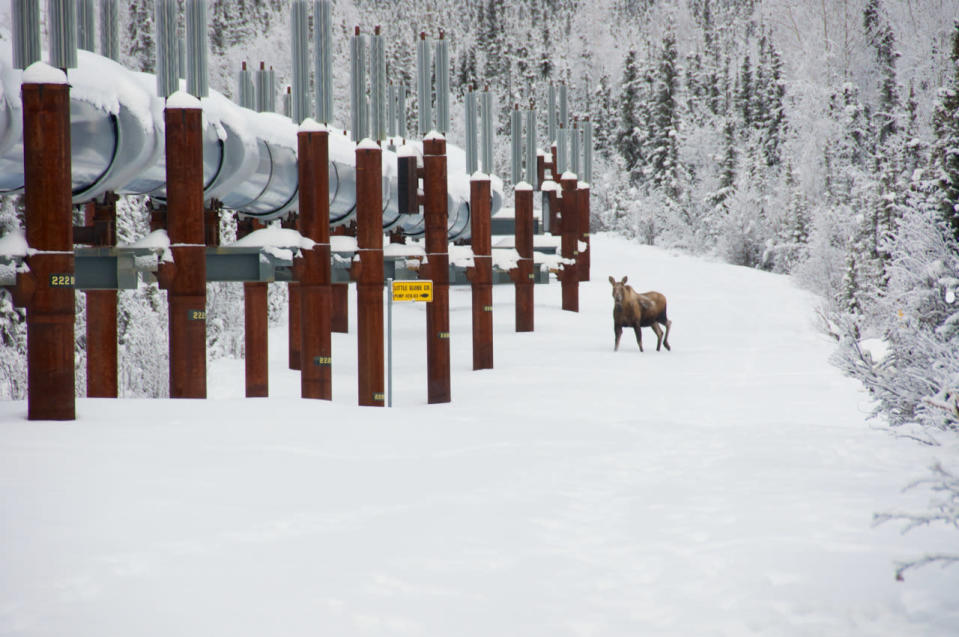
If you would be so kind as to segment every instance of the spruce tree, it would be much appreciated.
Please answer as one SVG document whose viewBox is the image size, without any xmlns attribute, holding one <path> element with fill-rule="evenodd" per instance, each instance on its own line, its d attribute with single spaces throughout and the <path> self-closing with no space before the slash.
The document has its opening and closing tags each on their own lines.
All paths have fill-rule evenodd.
<svg viewBox="0 0 959 637">
<path fill-rule="evenodd" d="M 935 140 L 932 150 L 932 159 L 937 188 L 937 207 L 943 220 L 950 225 L 955 238 L 959 241 L 959 20 L 954 25 L 952 32 L 950 57 L 953 71 L 949 84 L 941 89 L 933 117 Z"/>
<path fill-rule="evenodd" d="M 616 138 L 616 146 L 625 162 L 627 170 L 634 182 L 638 180 L 642 170 L 643 148 L 643 127 L 645 123 L 642 118 L 641 105 L 641 79 L 638 58 L 636 50 L 632 49 L 627 53 L 623 78 L 621 84 L 619 126 Z"/>
</svg>

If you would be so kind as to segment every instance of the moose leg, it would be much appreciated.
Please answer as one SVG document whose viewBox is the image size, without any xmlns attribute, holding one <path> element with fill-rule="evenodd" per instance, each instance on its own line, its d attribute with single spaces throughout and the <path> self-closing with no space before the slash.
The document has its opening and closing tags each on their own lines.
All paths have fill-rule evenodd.
<svg viewBox="0 0 959 637">
<path fill-rule="evenodd" d="M 618 351 L 618 349 L 623 330 L 622 326 L 618 324 L 614 324 L 615 340 L 614 351 Z"/>
<path fill-rule="evenodd" d="M 654 322 L 651 326 L 653 330 L 657 337 L 657 348 L 656 346 L 657 351 L 660 351 L 663 340 L 663 332 L 658 323 Z"/>
<path fill-rule="evenodd" d="M 640 351 L 643 352 L 642 337 L 641 328 L 638 324 L 634 325 L 634 329 L 636 336 L 637 341 Z"/>
<path fill-rule="evenodd" d="M 672 350 L 668 342 L 668 338 L 671 326 L 671 320 L 667 320 L 665 324 L 666 328 L 665 332 L 665 336 L 663 340 L 663 344 L 667 350 Z"/>
</svg>

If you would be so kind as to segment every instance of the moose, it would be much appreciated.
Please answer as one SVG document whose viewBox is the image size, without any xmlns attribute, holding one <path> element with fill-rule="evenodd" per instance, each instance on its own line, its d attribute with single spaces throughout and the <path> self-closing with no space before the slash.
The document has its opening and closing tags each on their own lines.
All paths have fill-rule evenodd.
<svg viewBox="0 0 959 637">
<path fill-rule="evenodd" d="M 631 286 L 626 285 L 627 279 L 625 275 L 619 283 L 610 275 L 609 280 L 612 286 L 612 294 L 614 301 L 613 315 L 615 336 L 614 352 L 618 350 L 624 327 L 633 327 L 640 351 L 643 351 L 641 327 L 652 327 L 657 337 L 657 352 L 663 344 L 667 350 L 671 350 L 668 340 L 671 322 L 667 317 L 666 299 L 663 294 L 655 291 L 649 291 L 641 294 L 636 292 Z M 659 325 L 665 326 L 665 336 Z"/>
</svg>

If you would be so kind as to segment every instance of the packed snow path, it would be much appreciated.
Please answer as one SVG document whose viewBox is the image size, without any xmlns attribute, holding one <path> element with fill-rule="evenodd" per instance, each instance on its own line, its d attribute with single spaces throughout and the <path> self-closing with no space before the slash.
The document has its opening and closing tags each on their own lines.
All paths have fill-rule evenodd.
<svg viewBox="0 0 959 637">
<path fill-rule="evenodd" d="M 592 282 L 582 285 L 580 314 L 560 311 L 560 285 L 537 286 L 536 333 L 514 334 L 512 286 L 495 287 L 495 370 L 471 372 L 469 289 L 452 291 L 453 404 L 426 406 L 424 306 L 395 305 L 395 408 L 356 408 L 355 335 L 334 335 L 334 403 L 299 400 L 298 375 L 286 370 L 285 327 L 271 331 L 271 399 L 243 399 L 243 361 L 218 361 L 209 368 L 210 401 L 79 400 L 77 423 L 27 423 L 25 403 L 0 403 L 0 635 L 142 636 L 230 635 L 617 636 L 654 635 L 959 635 L 959 568 L 926 567 L 895 583 L 893 561 L 956 548 L 956 531 L 923 528 L 903 537 L 895 525 L 870 526 L 874 511 L 923 508 L 927 494 L 899 492 L 938 452 L 891 436 L 866 420 L 867 396 L 827 362 L 833 345 L 814 328 L 815 297 L 797 289 L 787 278 L 668 253 L 599 234 L 593 238 Z M 614 354 L 609 275 L 626 276 L 638 290 L 659 289 L 669 299 L 673 352 L 656 352 L 654 335 L 647 329 L 642 355 L 629 331 Z"/>
</svg>

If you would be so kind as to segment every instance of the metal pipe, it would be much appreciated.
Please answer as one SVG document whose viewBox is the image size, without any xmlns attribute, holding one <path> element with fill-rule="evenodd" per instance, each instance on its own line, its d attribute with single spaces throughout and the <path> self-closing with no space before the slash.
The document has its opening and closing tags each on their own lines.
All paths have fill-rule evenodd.
<svg viewBox="0 0 959 637">
<path fill-rule="evenodd" d="M 359 26 L 357 26 L 351 39 L 351 128 L 354 141 L 359 142 L 369 136 L 368 109 L 366 95 L 366 48 L 364 38 L 361 34 Z"/>
<path fill-rule="evenodd" d="M 560 121 L 557 131 L 557 137 L 555 146 L 556 154 L 556 172 L 561 179 L 563 174 L 568 170 L 568 166 L 567 155 L 568 151 L 567 132 L 565 125 Z"/>
<path fill-rule="evenodd" d="M 442 135 L 448 135 L 450 123 L 449 102 L 449 78 L 450 70 L 448 44 L 444 32 L 440 31 L 438 40 L 435 46 L 436 105 L 437 109 L 436 116 L 436 128 Z"/>
<path fill-rule="evenodd" d="M 70 109 L 69 86 L 64 75 L 62 84 L 30 83 L 28 78 L 22 85 L 26 226 L 26 241 L 36 252 L 26 259 L 36 287 L 27 307 L 28 420 L 75 420 L 74 319 L 75 305 L 70 166 Z"/>
<path fill-rule="evenodd" d="M 538 187 L 536 134 L 535 103 L 530 99 L 529 108 L 526 115 L 526 174 L 525 178 L 526 182 L 530 184 L 535 191 Z"/>
<path fill-rule="evenodd" d="M 94 0 L 77 0 L 77 47 L 94 53 L 95 49 L 96 37 L 95 31 Z"/>
<path fill-rule="evenodd" d="M 451 402 L 450 375 L 449 275 L 449 263 L 447 229 L 447 200 L 448 196 L 446 142 L 442 136 L 424 139 L 423 146 L 425 206 L 424 213 L 426 230 L 425 245 L 428 264 L 422 274 L 428 275 L 433 281 L 433 302 L 427 304 L 427 352 L 428 404 Z"/>
<path fill-rule="evenodd" d="M 466 170 L 468 175 L 475 173 L 478 169 L 477 134 L 477 111 L 476 96 L 471 85 L 467 91 L 465 98 L 465 131 L 466 137 L 465 142 L 466 164 Z"/>
<path fill-rule="evenodd" d="M 293 0 L 291 7 L 291 41 L 292 71 L 293 121 L 298 124 L 310 116 L 309 79 L 308 57 L 309 53 L 308 10 L 307 0 Z"/>
<path fill-rule="evenodd" d="M 165 111 L 165 134 L 167 189 L 167 229 L 174 261 L 172 267 L 168 282 L 170 370 L 170 398 L 206 398 L 206 268 L 204 223 L 202 133 L 202 112 L 198 101 L 195 106 L 168 106 Z"/>
<path fill-rule="evenodd" d="M 570 139 L 570 170 L 579 177 L 580 174 L 580 135 L 578 118 L 574 117 Z"/>
<path fill-rule="evenodd" d="M 470 277 L 472 300 L 472 326 L 473 370 L 493 369 L 493 313 L 491 235 L 491 193 L 489 176 L 473 176 L 470 183 L 471 237 L 474 265 L 468 273 Z"/>
<path fill-rule="evenodd" d="M 302 251 L 302 259 L 298 268 L 300 287 L 301 337 L 301 394 L 302 398 L 332 399 L 332 366 L 331 321 L 332 317 L 331 262 L 329 220 L 329 132 L 325 129 L 301 129 L 298 136 L 299 211 L 298 224 L 301 235 L 315 242 L 311 249 Z"/>
<path fill-rule="evenodd" d="M 482 160 L 483 172 L 489 175 L 494 174 L 493 141 L 493 125 L 492 102 L 492 95 L 487 86 L 480 96 L 481 106 L 481 138 Z"/>
<path fill-rule="evenodd" d="M 179 89 L 178 66 L 176 62 L 178 43 L 176 32 L 177 11 L 176 0 L 156 0 L 155 9 L 156 47 L 156 71 L 157 95 L 162 98 L 169 97 Z"/>
<path fill-rule="evenodd" d="M 397 126 L 396 134 L 402 139 L 408 138 L 408 131 L 406 113 L 406 109 L 408 90 L 406 84 L 401 82 L 397 88 L 396 124 Z"/>
<path fill-rule="evenodd" d="M 560 82 L 559 97 L 559 125 L 568 129 L 570 124 L 569 120 L 568 105 L 568 89 L 565 80 Z"/>
<path fill-rule="evenodd" d="M 554 85 L 551 81 L 548 88 L 547 129 L 547 146 L 553 144 L 557 139 L 556 102 L 556 94 Z"/>
<path fill-rule="evenodd" d="M 330 0 L 314 0 L 314 76 L 317 120 L 325 124 L 331 123 L 333 118 L 333 90 L 332 85 L 333 69 L 331 5 Z"/>
<path fill-rule="evenodd" d="M 51 65 L 62 69 L 75 68 L 77 64 L 77 23 L 76 4 L 75 0 L 48 0 L 48 10 L 47 14 Z"/>
<path fill-rule="evenodd" d="M 118 0 L 100 0 L 100 54 L 117 62 L 119 58 L 119 27 Z"/>
<path fill-rule="evenodd" d="M 273 88 L 270 84 L 270 76 L 265 66 L 265 62 L 261 61 L 258 69 L 256 73 L 256 88 L 255 95 L 256 99 L 255 108 L 258 112 L 269 112 L 269 102 L 270 96 L 273 92 Z"/>
<path fill-rule="evenodd" d="M 421 32 L 419 41 L 417 45 L 417 93 L 418 115 L 418 134 L 422 137 L 427 135 L 432 127 L 432 103 L 430 69 L 430 51 L 425 32 Z"/>
<path fill-rule="evenodd" d="M 371 130 L 372 138 L 379 142 L 385 140 L 387 135 L 386 124 L 386 72 L 385 51 L 383 38 L 380 32 L 380 27 L 376 25 L 370 44 L 370 106 L 372 125 Z"/>
<path fill-rule="evenodd" d="M 13 44 L 13 67 L 17 69 L 25 69 L 35 62 L 41 60 L 40 19 L 39 0 L 12 0 Z"/>
<path fill-rule="evenodd" d="M 518 104 L 514 104 L 514 108 L 510 115 L 511 157 L 511 179 L 514 186 L 522 180 L 522 163 L 523 159 L 522 144 L 522 123 L 520 114 Z"/>
<path fill-rule="evenodd" d="M 198 98 L 207 97 L 209 93 L 208 76 L 208 47 L 207 36 L 208 12 L 206 0 L 186 0 L 186 51 L 187 65 L 186 76 L 188 92 Z"/>
<path fill-rule="evenodd" d="M 247 62 L 243 61 L 237 77 L 237 101 L 240 106 L 252 110 L 256 110 L 256 91 L 251 76 L 251 74 L 247 67 Z"/>
<path fill-rule="evenodd" d="M 593 146 L 592 123 L 590 117 L 586 116 L 584 123 L 583 136 L 584 136 L 583 151 L 583 181 L 590 184 L 592 180 L 592 160 Z"/>
<path fill-rule="evenodd" d="M 382 211 L 382 150 L 371 143 L 368 147 L 361 143 L 356 152 L 357 192 L 357 241 L 360 260 L 357 287 L 358 367 L 358 405 L 363 406 L 385 406 L 384 338 L 383 333 L 383 285 L 384 277 Z"/>
<path fill-rule="evenodd" d="M 389 81 L 387 88 L 387 136 L 394 139 L 397 135 L 397 97 L 396 88 L 392 81 Z"/>
</svg>

